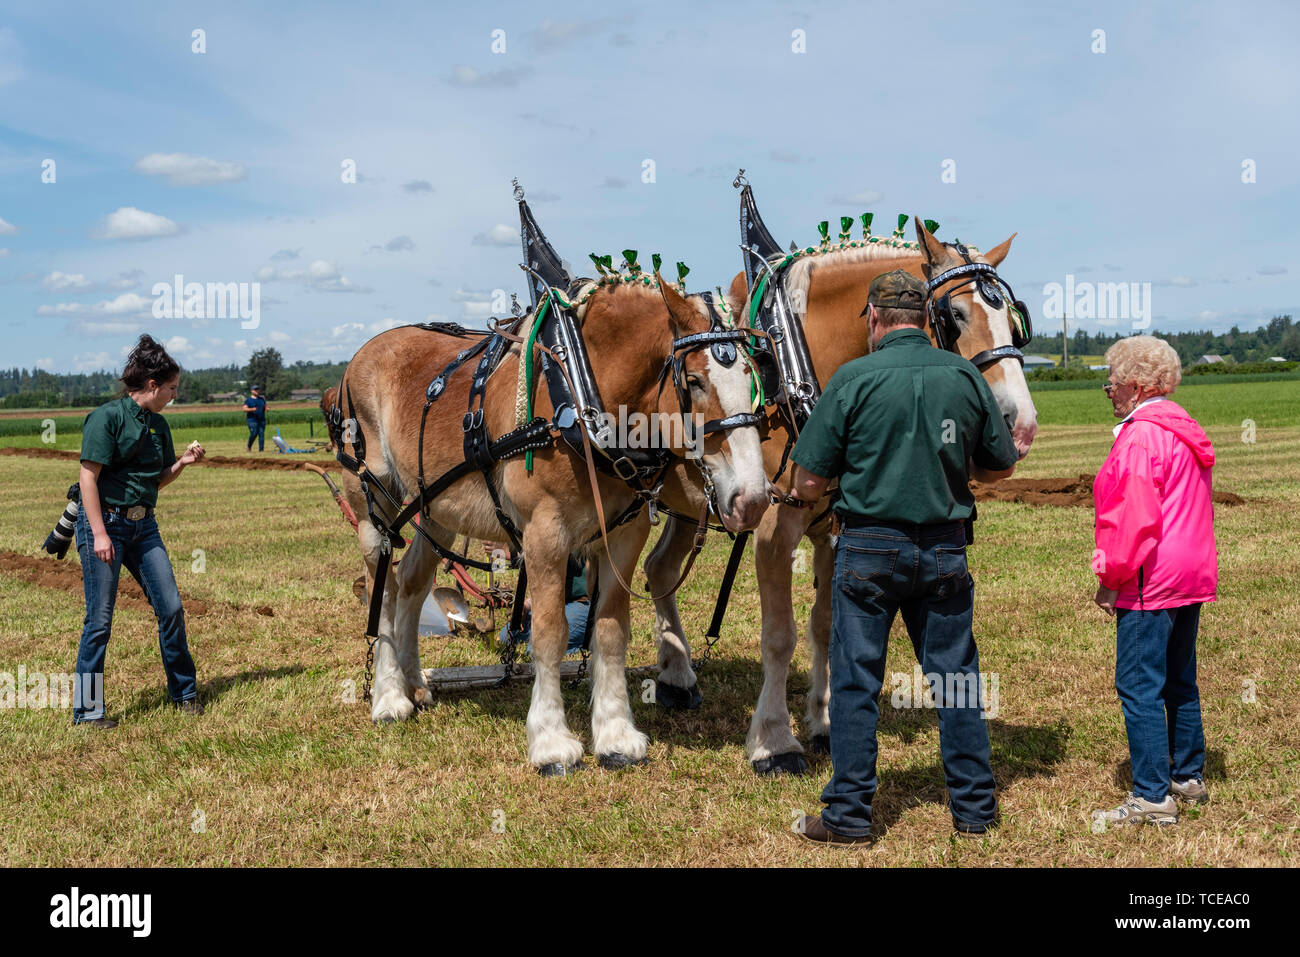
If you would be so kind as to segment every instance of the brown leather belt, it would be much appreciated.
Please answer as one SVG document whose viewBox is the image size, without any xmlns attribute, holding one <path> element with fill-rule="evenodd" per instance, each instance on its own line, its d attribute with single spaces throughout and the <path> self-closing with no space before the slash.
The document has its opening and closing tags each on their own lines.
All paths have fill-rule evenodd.
<svg viewBox="0 0 1300 957">
<path fill-rule="evenodd" d="M 139 521 L 147 518 L 152 517 L 154 509 L 150 507 L 140 506 L 121 507 L 105 505 L 104 510 L 120 515 L 130 521 Z"/>
</svg>

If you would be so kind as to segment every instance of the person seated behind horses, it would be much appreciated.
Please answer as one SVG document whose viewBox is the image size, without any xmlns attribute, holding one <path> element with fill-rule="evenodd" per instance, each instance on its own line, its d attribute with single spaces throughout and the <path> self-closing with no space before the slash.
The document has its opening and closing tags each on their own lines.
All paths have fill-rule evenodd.
<svg viewBox="0 0 1300 957">
<path fill-rule="evenodd" d="M 867 296 L 872 353 L 843 365 L 831 379 L 794 447 L 795 495 L 809 502 L 820 498 L 832 478 L 838 478 L 840 497 L 835 507 L 844 528 L 837 541 L 830 648 L 830 744 L 834 772 L 820 798 L 826 806 L 819 818 L 804 817 L 803 837 L 819 842 L 862 843 L 871 841 L 872 803 L 877 787 L 877 699 L 882 688 L 889 630 L 900 609 L 917 657 L 926 674 L 945 676 L 932 687 L 939 718 L 940 747 L 947 778 L 954 829 L 962 836 L 980 835 L 994 824 L 997 810 L 988 731 L 983 716 L 978 654 L 972 631 L 973 585 L 966 560 L 967 524 L 975 512 L 968 479 L 995 480 L 1011 474 L 1019 455 L 988 384 L 968 359 L 933 347 L 924 330 L 926 289 L 919 279 L 900 269 L 873 279 Z"/>
<path fill-rule="evenodd" d="M 573 654 L 582 650 L 585 644 L 586 628 L 590 599 L 587 588 L 585 563 L 577 556 L 571 554 L 568 559 L 565 582 L 565 612 L 569 628 L 569 637 L 565 655 Z M 518 641 L 525 644 L 531 653 L 531 599 L 526 597 L 524 603 L 524 616 Z M 505 645 L 509 639 L 509 622 L 499 632 L 499 643 Z"/>
</svg>

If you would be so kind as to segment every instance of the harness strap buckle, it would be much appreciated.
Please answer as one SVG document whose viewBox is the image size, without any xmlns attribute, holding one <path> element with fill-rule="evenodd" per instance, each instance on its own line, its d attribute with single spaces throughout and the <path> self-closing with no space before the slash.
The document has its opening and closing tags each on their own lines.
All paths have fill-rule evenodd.
<svg viewBox="0 0 1300 957">
<path fill-rule="evenodd" d="M 463 432 L 468 433 L 482 427 L 484 423 L 484 410 L 480 407 L 479 409 L 468 411 L 463 415 L 462 426 Z"/>
</svg>

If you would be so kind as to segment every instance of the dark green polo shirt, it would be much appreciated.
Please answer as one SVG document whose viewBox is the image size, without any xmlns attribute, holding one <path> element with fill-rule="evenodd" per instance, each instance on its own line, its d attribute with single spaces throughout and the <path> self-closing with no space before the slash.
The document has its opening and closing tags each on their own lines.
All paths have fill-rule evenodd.
<svg viewBox="0 0 1300 957">
<path fill-rule="evenodd" d="M 128 395 L 92 410 L 83 423 L 81 460 L 103 464 L 98 483 L 102 503 L 119 507 L 142 505 L 153 508 L 156 504 L 159 479 L 164 469 L 170 468 L 177 461 L 169 427 L 163 416 L 143 409 Z M 131 460 L 146 430 L 148 435 L 137 457 Z"/>
<path fill-rule="evenodd" d="M 989 387 L 975 366 L 965 358 L 934 347 L 920 328 L 906 327 L 885 334 L 874 352 L 845 364 L 832 376 L 796 444 L 791 458 L 807 471 L 823 477 L 839 478 L 841 497 L 835 509 L 846 517 L 904 523 L 929 524 L 966 520 L 975 506 L 968 485 L 967 459 L 984 469 L 1003 470 L 1017 463 L 1017 451 Z"/>
</svg>

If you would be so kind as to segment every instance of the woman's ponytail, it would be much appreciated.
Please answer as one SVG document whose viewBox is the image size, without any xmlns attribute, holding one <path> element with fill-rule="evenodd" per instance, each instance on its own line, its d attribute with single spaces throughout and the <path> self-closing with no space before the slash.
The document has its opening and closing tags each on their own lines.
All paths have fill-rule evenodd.
<svg viewBox="0 0 1300 957">
<path fill-rule="evenodd" d="M 169 381 L 180 373 L 180 366 L 167 352 L 163 345 L 147 334 L 142 334 L 134 347 L 128 356 L 121 378 L 126 393 L 142 390 L 147 387 L 150 379 L 160 385 Z"/>
</svg>

